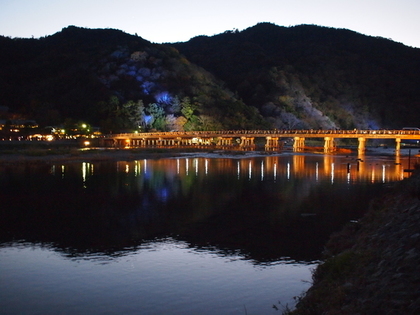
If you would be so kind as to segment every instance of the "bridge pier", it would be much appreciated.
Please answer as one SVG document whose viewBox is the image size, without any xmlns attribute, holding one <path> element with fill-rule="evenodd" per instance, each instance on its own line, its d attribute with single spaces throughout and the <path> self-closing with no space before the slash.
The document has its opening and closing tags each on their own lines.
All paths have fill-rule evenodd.
<svg viewBox="0 0 420 315">
<path fill-rule="evenodd" d="M 159 138 L 158 143 L 158 145 L 165 146 L 174 146 L 176 140 L 172 138 L 167 138 L 169 139 L 163 138 Z"/>
<path fill-rule="evenodd" d="M 301 137 L 294 137 L 293 150 L 293 151 L 297 152 L 305 150 L 304 149 L 305 142 L 305 138 Z"/>
<path fill-rule="evenodd" d="M 401 139 L 399 138 L 394 139 L 396 140 L 396 154 L 398 155 L 400 154 L 401 144 Z"/>
<path fill-rule="evenodd" d="M 279 138 L 277 137 L 272 137 L 268 136 L 270 137 L 266 137 L 266 141 L 265 148 L 266 150 L 275 149 L 280 147 L 279 142 Z"/>
<path fill-rule="evenodd" d="M 365 152 L 366 148 L 366 138 L 363 138 L 359 137 L 358 140 L 358 152 L 359 154 L 363 154 Z"/>
<path fill-rule="evenodd" d="M 254 137 L 241 137 L 240 147 L 244 148 L 249 147 L 254 147 L 255 145 L 254 141 Z"/>
<path fill-rule="evenodd" d="M 192 139 L 188 138 L 182 138 L 180 139 L 180 143 L 181 145 L 185 145 L 187 146 L 192 144 Z"/>
<path fill-rule="evenodd" d="M 330 137 L 325 137 L 324 140 L 324 152 L 326 153 L 333 152 L 335 148 L 334 138 Z"/>
<path fill-rule="evenodd" d="M 217 140 L 217 146 L 232 146 L 232 144 L 233 138 L 229 137 L 229 138 L 222 137 Z"/>
</svg>

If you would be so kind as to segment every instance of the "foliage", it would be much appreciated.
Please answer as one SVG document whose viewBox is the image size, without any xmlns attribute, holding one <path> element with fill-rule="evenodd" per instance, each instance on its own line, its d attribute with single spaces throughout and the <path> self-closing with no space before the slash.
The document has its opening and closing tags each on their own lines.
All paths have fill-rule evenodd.
<svg viewBox="0 0 420 315">
<path fill-rule="evenodd" d="M 110 29 L 87 29 L 70 26 L 53 35 L 38 39 L 13 39 L 0 36 L 0 106 L 8 106 L 9 113 L 36 120 L 40 126 L 54 126 L 62 124 L 66 119 L 83 120 L 108 132 L 151 129 L 168 130 L 255 129 L 274 128 L 399 128 L 405 125 L 416 126 L 420 118 L 420 101 L 417 96 L 417 89 L 420 84 L 420 51 L 385 39 L 368 37 L 351 31 L 308 25 L 286 28 L 267 23 L 260 23 L 243 31 L 227 32 L 210 37 L 202 36 L 194 38 L 187 42 L 168 45 L 153 44 L 139 37 Z"/>
<path fill-rule="evenodd" d="M 197 111 L 199 107 L 197 103 L 193 103 L 188 97 L 186 97 L 182 100 L 181 105 L 181 112 L 184 117 L 185 117 L 186 121 L 184 125 L 184 129 L 185 131 L 198 130 L 199 128 L 200 122 Z"/>
<path fill-rule="evenodd" d="M 158 130 L 165 130 L 166 125 L 165 120 L 165 113 L 162 107 L 155 103 L 152 103 L 148 105 L 147 110 L 150 116 L 151 116 L 151 120 L 149 123 L 152 128 Z"/>
<path fill-rule="evenodd" d="M 42 126 L 51 125 L 62 125 L 65 120 L 85 120 L 107 132 L 114 132 L 151 129 L 166 130 L 171 126 L 178 130 L 202 128 L 210 128 L 210 120 L 209 116 L 220 95 L 227 95 L 232 103 L 237 101 L 230 92 L 225 91 L 221 83 L 204 70 L 192 64 L 173 47 L 150 43 L 137 36 L 129 35 L 117 30 L 92 30 L 71 26 L 51 36 L 35 40 L 0 38 L 1 47 L 0 54 L 0 76 L 2 104 L 8 107 L 10 112 L 37 120 Z M 185 117 L 181 110 L 181 99 L 188 97 L 193 105 L 205 109 L 201 114 L 195 108 L 193 113 L 188 113 L 188 108 L 184 106 Z M 217 127 L 224 128 L 219 123 Z"/>
<path fill-rule="evenodd" d="M 420 76 L 417 70 L 420 65 L 420 50 L 402 45 L 383 38 L 373 38 L 347 30 L 305 25 L 287 28 L 268 23 L 261 23 L 237 33 L 224 33 L 210 37 L 202 36 L 194 38 L 187 42 L 172 44 L 178 49 L 191 61 L 210 71 L 225 82 L 230 89 L 237 92 L 239 98 L 249 105 L 253 105 L 261 111 L 265 118 L 278 128 L 289 128 L 291 124 L 300 128 L 400 128 L 405 125 L 416 126 L 420 118 L 420 102 L 417 96 L 417 87 L 420 83 Z"/>
</svg>

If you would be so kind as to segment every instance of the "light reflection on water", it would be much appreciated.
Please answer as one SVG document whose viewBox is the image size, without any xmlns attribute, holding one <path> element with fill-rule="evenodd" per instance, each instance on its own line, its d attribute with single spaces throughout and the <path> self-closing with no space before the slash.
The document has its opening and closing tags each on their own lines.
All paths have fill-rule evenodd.
<svg viewBox="0 0 420 315">
<path fill-rule="evenodd" d="M 193 168 L 193 175 L 198 176 L 200 171 L 207 175 L 213 171 L 220 172 L 230 172 L 236 168 L 236 175 L 239 180 L 244 173 L 250 180 L 254 176 L 260 176 L 260 180 L 264 182 L 265 176 L 269 176 L 269 179 L 276 179 L 278 175 L 284 175 L 288 180 L 293 176 L 299 177 L 311 175 L 318 181 L 321 172 L 328 176 L 333 184 L 335 177 L 346 178 L 347 182 L 358 181 L 363 181 L 369 178 L 372 183 L 379 182 L 383 183 L 396 180 L 400 180 L 404 178 L 404 167 L 401 162 L 401 158 L 367 157 L 366 161 L 353 157 L 341 158 L 340 165 L 336 166 L 337 157 L 330 155 L 323 156 L 320 170 L 320 161 L 312 162 L 316 157 L 303 155 L 294 155 L 288 158 L 276 156 L 267 157 L 261 160 L 255 158 L 251 159 L 224 159 L 223 163 L 210 163 L 209 160 L 214 161 L 214 159 L 202 158 L 187 158 L 167 159 L 155 161 L 143 160 L 139 160 L 127 162 L 123 161 L 117 162 L 117 172 L 133 173 L 136 177 L 148 173 L 148 163 L 153 163 L 154 167 L 165 167 L 165 172 L 174 173 L 187 176 L 191 175 L 189 170 Z M 81 175 L 84 184 L 88 177 L 94 175 L 94 165 L 91 163 L 83 162 L 81 165 Z M 56 175 L 59 171 L 64 178 L 66 165 L 61 165 L 59 168 L 55 165 L 51 167 L 51 173 Z M 278 163 L 284 168 L 277 167 Z M 315 159 L 319 160 L 319 156 Z"/>
<path fill-rule="evenodd" d="M 301 281 L 310 278 L 310 270 L 315 264 L 299 264 L 288 261 L 280 261 L 272 265 L 253 265 L 237 254 L 223 255 L 201 249 L 193 249 L 183 242 L 167 239 L 143 245 L 135 251 L 129 251 L 120 256 L 112 257 L 94 254 L 66 259 L 52 249 L 45 246 L 26 244 L 11 244 L 0 249 L 0 267 L 2 271 L 0 278 L 0 305 L 2 313 L 41 314 L 113 314 L 117 313 L 128 314 L 244 314 L 244 308 L 250 314 L 268 314 L 273 312 L 272 305 L 282 299 L 282 303 L 293 303 L 292 297 L 301 293 L 310 284 Z"/>
<path fill-rule="evenodd" d="M 231 159 L 191 157 L 172 159 L 45 165 L 25 165 L 13 168 L 0 167 L 0 197 L 2 201 L 0 235 L 0 309 L 5 313 L 72 313 L 211 314 L 269 314 L 277 311 L 271 306 L 293 305 L 293 298 L 309 286 L 310 274 L 329 235 L 345 223 L 362 215 L 371 197 L 380 191 L 381 184 L 403 179 L 407 160 L 399 157 L 365 157 L 361 160 L 354 157 L 283 155 L 254 158 Z"/>
</svg>

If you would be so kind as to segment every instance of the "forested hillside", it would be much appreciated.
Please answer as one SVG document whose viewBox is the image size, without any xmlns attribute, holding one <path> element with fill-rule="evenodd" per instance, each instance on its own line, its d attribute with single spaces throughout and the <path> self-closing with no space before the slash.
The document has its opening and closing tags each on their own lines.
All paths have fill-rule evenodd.
<svg viewBox="0 0 420 315">
<path fill-rule="evenodd" d="M 71 26 L 51 36 L 39 39 L 13 39 L 0 37 L 0 106 L 9 108 L 7 115 L 35 119 L 40 125 L 71 125 L 78 121 L 84 121 L 92 125 L 100 126 L 103 132 L 114 132 L 140 130 L 199 130 L 261 128 L 268 126 L 254 107 L 247 106 L 221 85 L 211 74 L 191 63 L 179 54 L 175 48 L 163 45 L 153 44 L 137 36 L 129 35 L 117 30 L 95 30 L 79 28 Z"/>
<path fill-rule="evenodd" d="M 286 28 L 267 23 L 261 23 L 242 31 L 230 31 L 210 37 L 198 36 L 185 43 L 153 44 L 143 38 L 112 29 L 87 29 L 70 26 L 53 35 L 38 39 L 0 38 L 0 119 L 24 118 L 36 120 L 41 126 L 71 124 L 80 120 L 101 127 L 103 132 L 114 132 L 140 130 L 196 130 L 270 128 L 396 128 L 420 125 L 420 103 L 417 93 L 420 83 L 420 51 L 386 39 L 369 37 L 350 31 L 307 25 Z"/>
<path fill-rule="evenodd" d="M 275 128 L 340 128 L 344 129 L 361 128 L 399 128 L 403 126 L 420 126 L 420 101 L 417 94 L 420 86 L 420 49 L 413 48 L 382 38 L 370 37 L 347 30 L 305 25 L 287 28 L 268 23 L 260 23 L 241 32 L 231 31 L 210 37 L 198 36 L 185 43 L 174 44 L 189 60 L 203 67 L 224 81 L 245 103 L 256 107 Z"/>
</svg>

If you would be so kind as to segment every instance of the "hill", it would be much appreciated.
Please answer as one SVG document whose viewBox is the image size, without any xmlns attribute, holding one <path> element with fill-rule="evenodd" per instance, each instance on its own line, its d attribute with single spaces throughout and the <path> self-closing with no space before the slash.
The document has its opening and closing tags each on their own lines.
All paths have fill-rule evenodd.
<svg viewBox="0 0 420 315">
<path fill-rule="evenodd" d="M 104 132 L 114 132 L 138 130 L 191 130 L 285 128 L 399 128 L 403 126 L 418 126 L 420 102 L 416 95 L 420 83 L 420 51 L 386 39 L 369 37 L 347 30 L 308 25 L 287 28 L 268 23 L 261 23 L 242 31 L 229 31 L 213 36 L 198 36 L 185 43 L 154 44 L 140 37 L 112 29 L 88 29 L 70 26 L 53 35 L 37 39 L 29 39 L 0 37 L 0 109 L 9 108 L 9 112 L 0 112 L 0 119 L 24 118 L 35 119 L 41 126 L 62 125 L 71 126 L 82 121 L 101 127 Z"/>
<path fill-rule="evenodd" d="M 100 127 L 106 132 L 132 131 L 139 128 L 144 129 L 177 130 L 200 130 L 230 128 L 237 129 L 264 126 L 264 121 L 255 108 L 246 105 L 238 99 L 209 73 L 193 64 L 179 54 L 175 48 L 163 45 L 153 44 L 137 36 L 130 35 L 114 29 L 87 29 L 70 26 L 51 36 L 38 39 L 13 39 L 0 37 L 0 106 L 6 107 L 17 116 L 30 117 L 42 125 L 56 125 L 66 121 L 66 125 L 71 126 L 81 120 Z"/>
<path fill-rule="evenodd" d="M 406 125 L 418 126 L 420 102 L 416 94 L 420 83 L 420 49 L 413 48 L 382 38 L 369 37 L 349 30 L 329 28 L 311 25 L 303 25 L 287 28 L 268 23 L 261 23 L 242 31 L 230 31 L 210 37 L 198 36 L 185 43 L 175 43 L 175 47 L 191 61 L 206 69 L 219 78 L 247 104 L 257 107 L 267 120 L 278 128 L 340 128 L 344 129 L 361 128 L 399 128 Z"/>
</svg>

